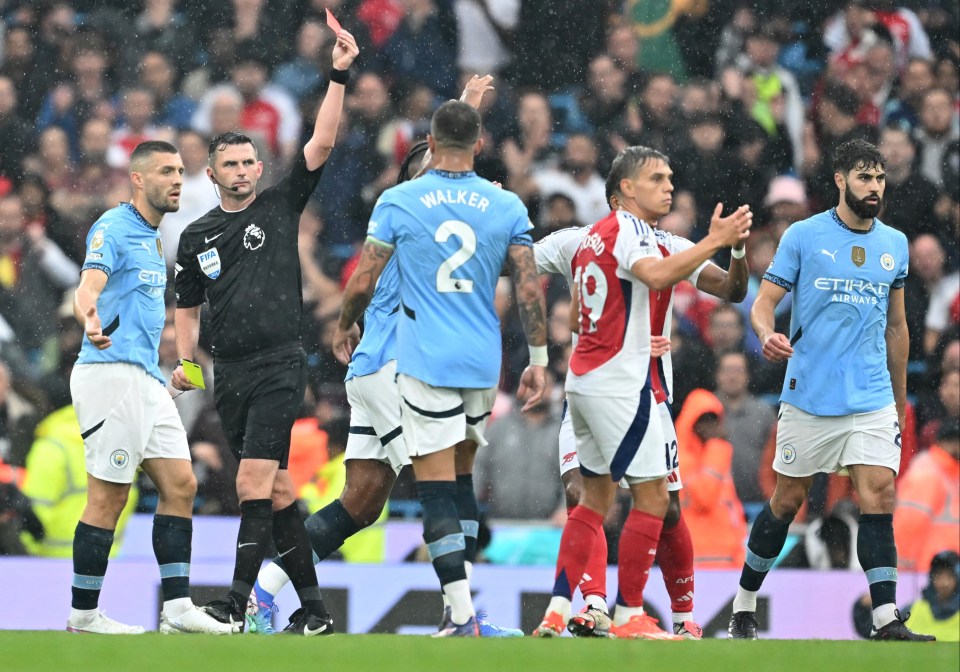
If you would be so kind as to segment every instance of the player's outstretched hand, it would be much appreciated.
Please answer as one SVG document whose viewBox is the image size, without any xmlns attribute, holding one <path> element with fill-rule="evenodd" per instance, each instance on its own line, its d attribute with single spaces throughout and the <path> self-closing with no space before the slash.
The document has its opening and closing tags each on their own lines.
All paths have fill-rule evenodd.
<svg viewBox="0 0 960 672">
<path fill-rule="evenodd" d="M 765 358 L 772 362 L 780 362 L 790 358 L 794 350 L 786 336 L 780 333 L 773 333 L 765 339 L 762 351 Z"/>
<path fill-rule="evenodd" d="M 670 338 L 663 336 L 651 336 L 651 357 L 655 358 L 659 358 L 671 350 L 671 342 Z"/>
<path fill-rule="evenodd" d="M 358 324 L 352 324 L 349 330 L 344 331 L 338 325 L 333 336 L 332 343 L 333 352 L 337 360 L 341 363 L 345 365 L 349 364 L 353 352 L 360 340 L 360 330 Z"/>
<path fill-rule="evenodd" d="M 174 371 L 171 378 L 171 383 L 174 388 L 181 391 L 188 391 L 198 389 L 196 386 L 189 382 L 183 369 L 182 365 L 178 365 Z"/>
<path fill-rule="evenodd" d="M 471 78 L 467 83 L 459 100 L 475 108 L 479 108 L 483 97 L 486 92 L 495 90 L 492 85 L 493 79 L 492 75 L 479 76 L 475 74 Z"/>
<path fill-rule="evenodd" d="M 722 247 L 733 247 L 748 237 L 752 222 L 753 214 L 748 205 L 742 205 L 730 215 L 726 217 L 721 217 L 723 207 L 722 203 L 717 203 L 711 219 L 709 233 L 718 238 Z"/>
<path fill-rule="evenodd" d="M 536 406 L 541 400 L 545 390 L 546 384 L 546 371 L 544 366 L 529 365 L 522 374 L 517 392 L 517 399 L 525 402 L 522 411 L 525 412 Z"/>
<path fill-rule="evenodd" d="M 359 53 L 359 49 L 353 36 L 347 30 L 342 30 L 338 33 L 335 46 L 333 50 L 333 68 L 340 70 L 347 70 Z"/>
<path fill-rule="evenodd" d="M 101 323 L 95 306 L 91 306 L 85 314 L 85 332 L 88 339 L 98 350 L 103 350 L 109 348 L 112 344 L 111 339 L 102 333 Z"/>
</svg>

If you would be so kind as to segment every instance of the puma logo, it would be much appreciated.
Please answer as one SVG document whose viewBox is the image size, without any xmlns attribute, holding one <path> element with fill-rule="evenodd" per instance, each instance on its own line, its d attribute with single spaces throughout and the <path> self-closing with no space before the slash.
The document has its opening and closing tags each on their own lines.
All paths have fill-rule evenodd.
<svg viewBox="0 0 960 672">
<path fill-rule="evenodd" d="M 822 249 L 821 252 L 823 254 L 830 257 L 835 263 L 836 261 L 835 256 L 839 250 L 836 250 L 832 253 L 825 249 Z"/>
</svg>

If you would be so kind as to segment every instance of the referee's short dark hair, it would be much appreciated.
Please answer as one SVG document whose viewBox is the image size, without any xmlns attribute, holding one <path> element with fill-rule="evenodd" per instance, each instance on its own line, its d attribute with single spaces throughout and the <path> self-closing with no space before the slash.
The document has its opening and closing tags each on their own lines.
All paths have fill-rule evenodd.
<svg viewBox="0 0 960 672">
<path fill-rule="evenodd" d="M 442 104 L 433 115 L 431 122 L 431 135 L 438 147 L 466 150 L 471 149 L 480 137 L 481 120 L 479 112 L 468 104 L 458 101 L 449 101 Z"/>
<path fill-rule="evenodd" d="M 839 145 L 834 152 L 833 161 L 833 171 L 844 175 L 855 169 L 870 169 L 877 168 L 881 170 L 885 170 L 885 161 L 881 153 L 875 145 L 862 139 L 853 139 Z"/>
<path fill-rule="evenodd" d="M 613 162 L 605 184 L 605 193 L 608 204 L 612 195 L 622 196 L 620 189 L 620 182 L 624 179 L 629 179 L 635 176 L 638 170 L 651 160 L 660 160 L 669 165 L 669 158 L 661 152 L 650 147 L 637 145 L 625 148 L 616 156 Z"/>
<path fill-rule="evenodd" d="M 131 154 L 129 165 L 131 171 L 137 170 L 136 166 L 144 159 L 156 153 L 173 154 L 177 154 L 178 150 L 175 146 L 165 141 L 154 140 L 143 142 L 137 145 Z"/>
<path fill-rule="evenodd" d="M 212 165 L 217 152 L 223 152 L 228 146 L 249 144 L 253 147 L 255 155 L 257 154 L 256 146 L 253 141 L 248 135 L 234 131 L 227 131 L 218 135 L 211 140 L 208 147 L 208 162 Z"/>
</svg>

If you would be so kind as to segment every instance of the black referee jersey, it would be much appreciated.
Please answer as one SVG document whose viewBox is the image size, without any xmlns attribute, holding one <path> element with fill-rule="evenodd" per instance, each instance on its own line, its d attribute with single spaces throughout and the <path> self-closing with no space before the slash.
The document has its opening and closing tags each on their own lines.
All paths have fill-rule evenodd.
<svg viewBox="0 0 960 672">
<path fill-rule="evenodd" d="M 260 193 L 248 207 L 239 212 L 225 212 L 219 205 L 188 226 L 180 237 L 176 266 L 175 290 L 178 309 L 195 307 L 208 300 L 211 308 L 212 350 L 215 358 L 225 360 L 244 358 L 262 350 L 300 341 L 302 304 L 301 272 L 298 253 L 298 230 L 300 217 L 323 172 L 323 165 L 314 171 L 307 170 L 304 154 L 300 151 L 290 172 L 276 184 Z"/>
</svg>

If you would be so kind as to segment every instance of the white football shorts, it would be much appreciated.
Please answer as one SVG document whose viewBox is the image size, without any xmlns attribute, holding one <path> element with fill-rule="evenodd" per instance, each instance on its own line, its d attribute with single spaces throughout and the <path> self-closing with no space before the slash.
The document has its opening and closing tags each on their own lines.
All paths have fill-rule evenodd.
<svg viewBox="0 0 960 672">
<path fill-rule="evenodd" d="M 660 413 L 656 410 L 652 392 L 646 387 L 631 397 L 597 397 L 568 392 L 567 397 L 581 471 L 585 475 L 610 474 L 616 481 L 625 478 L 629 484 L 666 477 L 673 471 L 666 451 Z"/>
<path fill-rule="evenodd" d="M 484 432 L 498 392 L 496 387 L 485 389 L 436 387 L 404 374 L 398 374 L 397 382 L 402 402 L 401 422 L 406 450 L 410 456 L 423 456 L 449 448 L 466 439 L 475 441 L 480 448 L 487 445 Z"/>
<path fill-rule="evenodd" d="M 115 483 L 130 484 L 135 480 L 137 470 L 143 460 L 156 458 L 191 459 L 186 434 L 175 405 L 165 386 L 139 366 L 127 363 L 77 364 L 73 369 L 70 382 L 72 397 L 84 442 L 87 473 L 99 479 Z"/>
<path fill-rule="evenodd" d="M 401 425 L 400 397 L 396 381 L 396 363 L 393 359 L 377 371 L 369 375 L 353 377 L 345 383 L 347 397 L 350 407 L 350 430 L 345 452 L 345 460 L 356 459 L 369 459 L 389 463 L 397 473 L 410 462 L 405 446 Z"/>
<path fill-rule="evenodd" d="M 676 432 L 670 411 L 666 403 L 659 403 L 657 407 L 664 436 L 665 453 L 669 452 L 671 465 L 676 465 L 667 477 L 667 491 L 679 491 L 683 487 L 680 475 L 679 457 Z M 559 466 L 561 476 L 571 470 L 579 468 L 580 464 L 577 454 L 574 431 L 567 401 L 565 398 L 559 432 Z M 627 483 L 621 483 L 622 487 L 627 487 Z"/>
<path fill-rule="evenodd" d="M 815 416 L 787 403 L 781 403 L 777 433 L 777 449 L 773 465 L 774 470 L 784 475 L 799 478 L 821 473 L 833 473 L 852 465 L 872 465 L 889 467 L 897 474 L 900 463 L 900 431 L 895 403 L 877 411 L 841 416 Z"/>
</svg>

